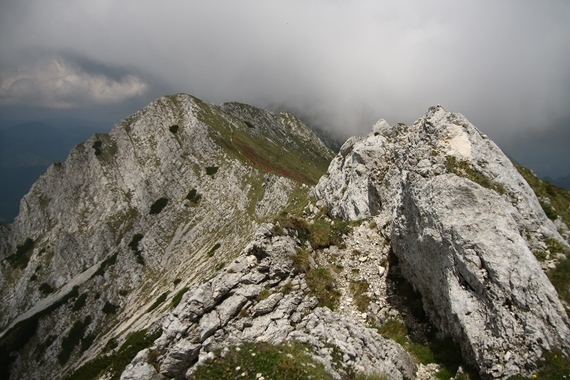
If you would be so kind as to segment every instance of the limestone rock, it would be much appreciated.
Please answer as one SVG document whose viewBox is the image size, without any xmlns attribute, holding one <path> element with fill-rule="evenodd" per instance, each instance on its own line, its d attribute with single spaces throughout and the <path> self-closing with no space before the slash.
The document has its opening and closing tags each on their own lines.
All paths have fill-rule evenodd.
<svg viewBox="0 0 570 380">
<path fill-rule="evenodd" d="M 153 380 L 158 378 L 158 373 L 154 367 L 148 362 L 148 357 L 149 349 L 144 350 L 140 351 L 130 364 L 126 368 L 121 375 L 120 380 Z"/>
<path fill-rule="evenodd" d="M 465 359 L 478 368 L 484 377 L 506 377 L 516 374 L 528 374 L 544 351 L 558 348 L 570 353 L 570 334 L 568 318 L 553 287 L 532 253 L 533 248 L 541 246 L 548 237 L 565 245 L 554 224 L 546 217 L 533 191 L 498 147 L 463 117 L 437 106 L 429 109 L 426 115 L 410 126 L 399 124 L 389 128 L 384 121 L 379 121 L 367 137 L 348 139 L 313 191 L 313 197 L 326 204 L 330 215 L 351 220 L 372 218 L 380 225 L 401 265 L 403 274 L 422 295 L 425 311 L 441 333 L 449 335 L 460 344 Z"/>
<path fill-rule="evenodd" d="M 377 332 L 346 316 L 325 308 L 319 308 L 317 300 L 305 292 L 304 275 L 295 270 L 291 262 L 292 254 L 301 242 L 288 235 L 275 235 L 273 225 L 261 225 L 254 238 L 231 265 L 211 280 L 192 289 L 173 312 L 163 318 L 161 337 L 154 342 L 153 350 L 163 353 L 158 361 L 161 365 L 161 374 L 168 377 L 182 377 L 191 378 L 195 368 L 214 357 L 214 351 L 247 342 L 268 342 L 274 344 L 296 341 L 310 344 L 317 355 L 314 359 L 322 362 L 335 379 L 341 379 L 340 371 L 347 369 L 337 368 L 330 347 L 334 346 L 341 352 L 347 367 L 360 372 L 371 371 L 388 374 L 393 379 L 412 378 L 416 368 L 414 361 L 404 349 L 394 342 L 383 338 Z M 226 288 L 225 297 L 219 297 L 208 313 L 196 312 L 196 299 L 202 300 L 205 289 Z M 230 280 L 234 278 L 250 278 L 251 274 L 260 271 L 276 276 L 266 275 L 265 283 L 272 293 L 265 299 L 258 301 L 257 296 L 266 287 L 245 281 Z M 134 369 L 141 368 L 140 358 L 144 355 L 137 355 L 138 359 L 129 366 L 125 375 L 132 376 Z M 200 316 L 195 319 L 179 319 L 191 314 Z M 292 284 L 287 292 L 280 291 L 286 283 Z M 180 334 L 180 325 L 187 325 L 186 333 Z"/>
<path fill-rule="evenodd" d="M 333 154 L 299 119 L 288 113 L 274 113 L 243 104 L 210 105 L 185 93 L 160 98 L 121 122 L 108 134 L 97 134 L 73 149 L 65 162 L 53 164 L 38 180 L 21 202 L 20 213 L 11 225 L 0 227 L 0 336 L 7 334 L 20 322 L 32 317 L 39 326 L 33 338 L 14 360 L 11 378 L 31 378 L 41 361 L 44 378 L 66 377 L 81 363 L 107 353 L 105 344 L 112 339 L 121 344 L 129 334 L 147 328 L 168 310 L 175 296 L 215 275 L 224 264 L 232 261 L 253 237 L 260 221 L 274 219 L 292 199 L 308 191 L 307 183 L 313 183 L 320 171 L 324 171 Z M 256 284 L 264 280 L 266 274 L 249 271 L 247 279 L 229 275 L 214 287 L 205 286 L 189 300 L 191 306 L 183 310 L 169 331 L 175 336 L 186 334 L 184 326 L 208 313 L 240 281 Z M 86 333 L 97 338 L 87 351 L 74 349 L 64 368 L 58 362 L 58 350 L 75 322 L 90 320 Z M 234 299 L 235 303 L 217 311 L 222 324 L 238 311 L 244 299 Z M 261 161 L 277 151 L 276 147 L 296 158 L 285 160 L 281 154 L 278 168 Z M 32 347 L 51 340 L 55 336 L 50 348 L 34 355 Z M 308 175 L 302 162 L 311 162 L 312 173 Z M 277 271 L 268 274 L 277 282 L 282 274 Z M 21 253 L 19 261 L 14 259 L 17 252 Z M 254 157 L 262 149 L 265 153 Z"/>
</svg>

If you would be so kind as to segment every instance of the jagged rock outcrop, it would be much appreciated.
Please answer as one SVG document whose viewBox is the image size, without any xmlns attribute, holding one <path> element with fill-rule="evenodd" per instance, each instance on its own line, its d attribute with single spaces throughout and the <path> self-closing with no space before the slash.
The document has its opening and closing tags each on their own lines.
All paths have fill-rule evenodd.
<svg viewBox="0 0 570 380">
<path fill-rule="evenodd" d="M 374 330 L 327 308 L 317 307 L 317 299 L 308 293 L 303 274 L 293 264 L 292 260 L 301 245 L 300 240 L 288 235 L 276 235 L 273 225 L 263 225 L 257 232 L 254 240 L 247 246 L 239 257 L 214 278 L 190 290 L 176 309 L 162 319 L 163 334 L 149 350 L 140 352 L 123 373 L 120 379 L 161 379 L 190 377 L 197 365 L 214 358 L 214 351 L 248 342 L 267 342 L 275 344 L 291 341 L 306 343 L 312 347 L 316 360 L 323 363 L 336 379 L 341 379 L 339 371 L 346 373 L 349 369 L 364 373 L 384 373 L 395 379 L 412 378 L 416 365 L 407 352 L 395 342 L 383 338 Z M 342 356 L 342 365 L 334 362 L 332 346 L 337 348 Z M 149 352 L 159 352 L 153 358 L 154 366 L 149 363 Z M 267 292 L 268 285 L 270 294 L 263 299 L 259 298 L 261 291 Z"/>
<path fill-rule="evenodd" d="M 390 238 L 392 251 L 399 260 L 403 274 L 422 295 L 424 310 L 442 334 L 451 336 L 461 347 L 465 360 L 477 367 L 484 378 L 502 378 L 517 374 L 529 375 L 544 351 L 558 348 L 570 353 L 570 332 L 568 318 L 556 292 L 531 251 L 550 238 L 565 244 L 553 224 L 545 215 L 534 193 L 509 160 L 496 145 L 459 114 L 448 112 L 439 106 L 428 109 L 427 114 L 410 126 L 401 124 L 391 127 L 382 119 L 368 136 L 348 139 L 313 192 L 314 196 L 327 205 L 330 215 L 355 220 L 372 217 Z"/>
</svg>

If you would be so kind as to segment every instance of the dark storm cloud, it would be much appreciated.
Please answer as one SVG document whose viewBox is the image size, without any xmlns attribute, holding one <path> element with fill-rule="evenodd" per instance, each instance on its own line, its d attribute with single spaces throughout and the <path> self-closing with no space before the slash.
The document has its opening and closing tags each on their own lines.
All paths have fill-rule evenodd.
<svg viewBox="0 0 570 380">
<path fill-rule="evenodd" d="M 146 95 L 162 95 L 157 82 L 148 84 L 141 76 L 131 75 L 142 82 L 128 81 L 126 73 L 114 74 L 107 67 L 130 67 L 162 78 L 164 85 L 176 92 L 187 92 L 214 103 L 235 100 L 266 106 L 297 110 L 324 126 L 346 135 L 367 132 L 376 119 L 384 117 L 390 122 L 413 122 L 431 105 L 440 103 L 450 110 L 461 112 L 500 144 L 522 134 L 532 134 L 552 129 L 555 121 L 568 117 L 570 106 L 570 2 L 564 0 L 536 1 L 507 0 L 425 1 L 328 1 L 324 0 L 160 1 L 141 0 L 72 2 L 60 0 L 37 1 L 4 1 L 0 7 L 0 41 L 2 48 L 0 67 L 23 67 L 30 63 L 19 60 L 22 51 L 38 49 L 51 52 L 74 51 L 80 57 L 91 57 L 86 61 L 73 61 L 86 73 L 103 72 L 125 100 L 146 83 Z"/>
</svg>

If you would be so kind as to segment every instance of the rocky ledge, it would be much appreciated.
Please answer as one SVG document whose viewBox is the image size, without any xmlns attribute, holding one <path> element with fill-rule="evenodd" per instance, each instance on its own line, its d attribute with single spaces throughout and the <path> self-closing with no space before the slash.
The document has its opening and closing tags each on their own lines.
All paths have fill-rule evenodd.
<svg viewBox="0 0 570 380">
<path fill-rule="evenodd" d="M 412 378 L 416 370 L 415 362 L 404 349 L 393 341 L 385 339 L 374 330 L 346 316 L 324 307 L 318 307 L 318 301 L 308 290 L 304 273 L 295 266 L 293 260 L 302 242 L 292 234 L 277 235 L 273 225 L 265 224 L 257 232 L 255 238 L 244 250 L 239 257 L 214 278 L 188 291 L 177 308 L 161 320 L 162 335 L 151 348 L 141 351 L 123 373 L 120 379 L 149 379 L 190 378 L 199 365 L 227 352 L 227 347 L 248 342 L 267 342 L 276 345 L 291 341 L 308 344 L 312 349 L 314 359 L 323 364 L 336 380 L 348 372 L 383 373 L 394 379 Z M 333 353 L 340 353 L 341 359 L 335 361 Z"/>
</svg>

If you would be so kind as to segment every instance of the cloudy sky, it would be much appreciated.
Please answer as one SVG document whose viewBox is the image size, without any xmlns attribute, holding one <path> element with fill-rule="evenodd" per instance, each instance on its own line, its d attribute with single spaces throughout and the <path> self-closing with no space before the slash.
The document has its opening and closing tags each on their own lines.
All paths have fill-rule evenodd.
<svg viewBox="0 0 570 380">
<path fill-rule="evenodd" d="M 376 119 L 410 123 L 422 116 L 430 105 L 441 104 L 448 110 L 459 112 L 491 137 L 510 155 L 544 175 L 557 176 L 570 175 L 570 1 L 564 0 L 418 0 L 414 1 L 396 0 L 205 0 L 201 1 L 101 0 L 3 0 L 0 4 L 0 117 L 11 119 L 68 116 L 116 122 L 163 94 L 186 92 L 212 103 L 239 101 L 265 107 L 294 110 L 310 121 L 344 136 L 367 133 Z"/>
</svg>

